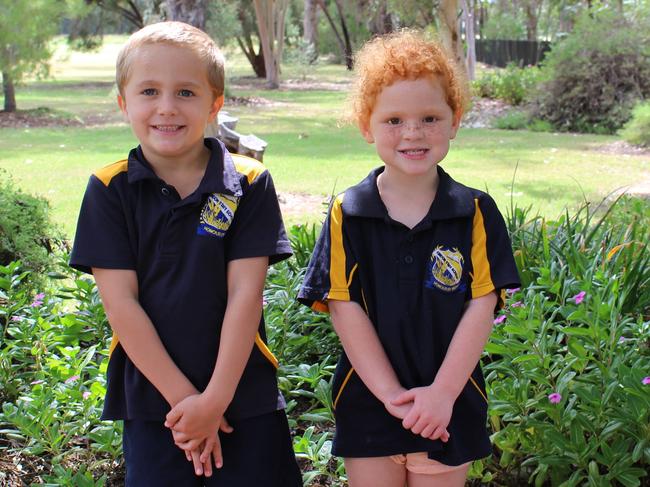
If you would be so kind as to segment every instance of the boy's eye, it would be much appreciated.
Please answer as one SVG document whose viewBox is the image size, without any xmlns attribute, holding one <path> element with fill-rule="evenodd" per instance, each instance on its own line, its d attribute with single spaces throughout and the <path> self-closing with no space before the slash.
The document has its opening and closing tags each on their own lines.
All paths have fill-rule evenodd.
<svg viewBox="0 0 650 487">
<path fill-rule="evenodd" d="M 156 90 L 152 88 L 147 88 L 142 91 L 142 94 L 146 96 L 152 96 L 156 94 Z"/>
<path fill-rule="evenodd" d="M 178 92 L 179 96 L 184 97 L 189 97 L 194 96 L 194 93 L 192 91 L 185 89 L 183 89 Z"/>
<path fill-rule="evenodd" d="M 390 125 L 398 125 L 402 122 L 401 121 L 399 118 L 395 117 L 389 119 L 388 118 L 387 123 Z"/>
<path fill-rule="evenodd" d="M 426 116 L 428 117 L 424 117 L 423 120 L 424 123 L 433 123 L 437 121 L 437 117 L 433 116 Z"/>
</svg>

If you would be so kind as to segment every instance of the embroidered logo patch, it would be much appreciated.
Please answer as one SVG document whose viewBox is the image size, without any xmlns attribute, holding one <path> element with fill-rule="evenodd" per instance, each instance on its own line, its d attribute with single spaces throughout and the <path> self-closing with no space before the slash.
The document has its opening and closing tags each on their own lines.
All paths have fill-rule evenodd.
<svg viewBox="0 0 650 487">
<path fill-rule="evenodd" d="M 464 283 L 461 287 L 461 281 L 463 273 L 464 259 L 460 251 L 456 248 L 445 248 L 439 244 L 433 251 L 427 266 L 427 277 L 424 284 L 431 289 L 435 288 L 447 292 L 463 291 L 465 287 Z"/>
<path fill-rule="evenodd" d="M 202 209 L 197 234 L 202 235 L 210 235 L 218 237 L 224 237 L 233 220 L 238 204 L 239 198 L 225 194 L 213 193 L 208 198 Z"/>
</svg>

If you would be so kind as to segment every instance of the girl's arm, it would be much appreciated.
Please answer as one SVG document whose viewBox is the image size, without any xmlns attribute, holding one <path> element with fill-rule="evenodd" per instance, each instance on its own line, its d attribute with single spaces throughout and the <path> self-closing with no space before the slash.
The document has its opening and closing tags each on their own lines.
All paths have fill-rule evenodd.
<svg viewBox="0 0 650 487">
<path fill-rule="evenodd" d="M 403 426 L 416 434 L 433 439 L 440 438 L 449 423 L 454 403 L 467 383 L 480 358 L 493 326 L 493 313 L 498 299 L 495 291 L 487 295 L 473 299 L 469 303 L 461 319 L 452 339 L 446 355 L 433 383 L 429 386 L 414 388 L 401 394 L 393 403 L 399 405 L 413 401 L 413 406 L 403 421 Z"/>
</svg>

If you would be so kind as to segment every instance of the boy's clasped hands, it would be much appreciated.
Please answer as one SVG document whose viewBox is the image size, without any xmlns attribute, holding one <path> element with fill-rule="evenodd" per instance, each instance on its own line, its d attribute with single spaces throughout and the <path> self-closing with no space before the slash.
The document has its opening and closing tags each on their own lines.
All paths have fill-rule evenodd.
<svg viewBox="0 0 650 487">
<path fill-rule="evenodd" d="M 166 416 L 164 425 L 171 429 L 175 444 L 184 451 L 188 461 L 192 461 L 197 475 L 204 475 L 209 478 L 212 474 L 212 463 L 218 468 L 223 467 L 223 459 L 219 431 L 230 434 L 233 430 L 223 415 L 225 409 L 207 398 L 204 394 L 197 393 L 187 397 L 175 405 Z"/>
<path fill-rule="evenodd" d="M 408 390 L 401 388 L 390 395 L 384 403 L 387 410 L 390 414 L 402 420 L 403 427 L 413 433 L 432 440 L 439 439 L 444 442 L 449 441 L 449 434 L 446 428 L 450 420 L 454 403 L 454 398 L 437 387 L 435 382 L 429 386 L 412 388 Z"/>
</svg>

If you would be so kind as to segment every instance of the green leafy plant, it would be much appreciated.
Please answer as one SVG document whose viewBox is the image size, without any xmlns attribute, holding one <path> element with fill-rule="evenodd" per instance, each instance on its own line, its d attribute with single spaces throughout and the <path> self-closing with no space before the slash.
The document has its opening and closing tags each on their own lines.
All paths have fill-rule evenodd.
<svg viewBox="0 0 650 487">
<path fill-rule="evenodd" d="M 623 128 L 621 132 L 622 137 L 627 141 L 633 144 L 643 146 L 650 146 L 650 102 L 645 102 L 637 105 L 632 112 L 632 117 Z"/>
<path fill-rule="evenodd" d="M 486 71 L 478 80 L 474 81 L 472 85 L 473 91 L 476 96 L 495 99 L 500 99 L 510 104 L 515 105 L 521 104 L 528 99 L 533 91 L 540 81 L 540 70 L 536 67 L 527 67 L 521 68 L 516 65 L 511 63 L 505 68 L 496 70 Z"/>
</svg>

